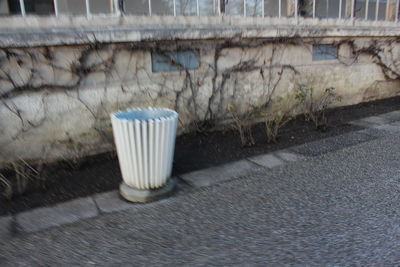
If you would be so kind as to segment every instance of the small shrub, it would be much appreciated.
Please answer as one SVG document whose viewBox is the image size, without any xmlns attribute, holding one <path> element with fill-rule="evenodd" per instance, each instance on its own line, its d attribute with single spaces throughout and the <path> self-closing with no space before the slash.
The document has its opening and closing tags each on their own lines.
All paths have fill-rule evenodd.
<svg viewBox="0 0 400 267">
<path fill-rule="evenodd" d="M 5 198 L 10 199 L 12 197 L 13 193 L 11 182 L 2 174 L 0 172 L 0 188 L 2 192 L 2 194 Z"/>
<path fill-rule="evenodd" d="M 268 143 L 274 142 L 272 143 L 277 143 L 277 139 L 279 134 L 280 129 L 292 119 L 292 117 L 288 116 L 283 112 L 278 112 L 274 114 L 271 113 L 266 116 L 265 123 L 265 127 L 267 138 Z"/>
<path fill-rule="evenodd" d="M 33 185 L 39 183 L 43 182 L 40 173 L 40 171 L 31 164 L 21 158 L 19 159 L 7 164 L 6 168 L 3 173 L 0 173 L 0 186 L 1 192 L 4 197 L 8 199 L 12 198 L 13 195 L 22 194 L 27 190 L 29 184 Z"/>
<path fill-rule="evenodd" d="M 331 87 L 325 88 L 321 94 L 315 96 L 314 88 L 303 84 L 296 89 L 295 97 L 301 107 L 301 111 L 304 115 L 306 121 L 312 122 L 317 129 L 321 129 L 325 130 L 328 125 L 328 121 L 326 116 L 326 112 L 327 108 L 336 102 L 340 102 L 342 98 L 335 93 L 335 88 Z"/>
<path fill-rule="evenodd" d="M 241 144 L 243 147 L 247 146 L 251 146 L 255 145 L 255 142 L 252 133 L 252 125 L 254 117 L 254 113 L 253 109 L 248 110 L 248 111 L 243 114 L 240 115 L 233 104 L 229 104 L 227 108 L 228 111 L 232 120 L 233 120 L 234 129 L 238 131 L 240 136 Z"/>
<path fill-rule="evenodd" d="M 292 120 L 292 113 L 295 107 L 291 98 L 291 96 L 287 96 L 285 99 L 281 97 L 267 107 L 263 106 L 256 108 L 258 112 L 257 112 L 260 117 L 262 117 L 265 125 L 265 130 L 268 143 L 276 143 L 278 140 L 279 133 L 282 127 L 286 125 L 290 121 Z"/>
</svg>

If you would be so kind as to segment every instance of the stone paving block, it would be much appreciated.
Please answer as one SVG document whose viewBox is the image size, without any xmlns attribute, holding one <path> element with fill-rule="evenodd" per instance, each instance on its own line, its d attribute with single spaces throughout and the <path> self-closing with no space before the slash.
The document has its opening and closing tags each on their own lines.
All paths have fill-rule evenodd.
<svg viewBox="0 0 400 267">
<path fill-rule="evenodd" d="M 371 134 L 363 130 L 361 131 L 353 132 L 342 135 L 331 137 L 324 139 L 308 143 L 291 148 L 291 150 L 302 155 L 307 156 L 312 156 L 310 157 L 318 156 L 343 149 L 347 147 L 353 146 L 361 143 L 371 141 L 377 139 L 379 136 Z"/>
<path fill-rule="evenodd" d="M 191 185 L 197 187 L 203 187 L 210 186 L 216 184 L 238 177 L 248 174 L 253 170 L 257 168 L 257 165 L 247 160 L 238 161 L 223 165 L 201 170 L 181 175 L 180 177 L 185 181 Z"/>
<path fill-rule="evenodd" d="M 400 125 L 394 124 L 387 124 L 383 125 L 380 125 L 376 127 L 374 127 L 375 129 L 382 130 L 390 132 L 400 132 Z"/>
<path fill-rule="evenodd" d="M 11 236 L 11 232 L 12 216 L 4 216 L 0 217 L 0 240 L 4 240 L 9 238 Z"/>
<path fill-rule="evenodd" d="M 287 150 L 281 150 L 274 152 L 274 154 L 281 159 L 288 162 L 295 162 L 300 160 L 304 158 L 304 157 L 295 153 L 291 152 Z"/>
<path fill-rule="evenodd" d="M 291 150 L 298 154 L 303 155 L 301 156 L 313 157 L 315 156 L 322 155 L 329 152 L 327 145 L 328 142 L 327 139 L 316 140 L 318 141 L 309 142 L 304 144 L 298 145 L 291 147 Z"/>
<path fill-rule="evenodd" d="M 370 124 L 372 123 L 368 122 L 361 120 L 357 120 L 353 121 L 347 122 L 352 125 L 359 126 L 366 128 L 374 127 L 375 126 L 379 126 L 375 124 Z"/>
<path fill-rule="evenodd" d="M 101 212 L 107 213 L 124 210 L 132 207 L 134 204 L 122 199 L 117 189 L 113 191 L 96 194 L 93 198 Z"/>
<path fill-rule="evenodd" d="M 370 127 L 377 127 L 375 126 L 386 124 L 390 122 L 389 120 L 382 116 L 371 116 L 359 120 L 351 121 L 350 124 L 356 125 L 369 128 Z"/>
<path fill-rule="evenodd" d="M 272 168 L 286 164 L 285 163 L 285 162 L 272 154 L 263 154 L 265 155 L 261 155 L 249 158 L 250 161 L 254 162 L 259 165 L 261 165 L 268 168 Z"/>
<path fill-rule="evenodd" d="M 400 121 L 400 111 L 398 110 L 399 111 L 394 111 L 386 113 L 379 115 L 379 117 L 381 117 L 385 119 L 387 121 L 391 123 L 392 122 Z"/>
<path fill-rule="evenodd" d="M 20 213 L 16 217 L 17 222 L 22 230 L 26 232 L 34 232 L 48 228 L 54 226 L 58 226 L 63 224 L 72 223 L 84 219 L 96 216 L 98 215 L 98 211 L 95 203 L 91 197 L 86 198 L 82 198 L 63 203 L 50 207 L 39 208 L 24 212 Z"/>
<path fill-rule="evenodd" d="M 385 118 L 386 117 L 380 116 L 372 116 L 364 118 L 363 117 L 362 121 L 369 122 L 369 123 L 377 125 L 381 125 L 389 123 L 390 121 Z"/>
</svg>

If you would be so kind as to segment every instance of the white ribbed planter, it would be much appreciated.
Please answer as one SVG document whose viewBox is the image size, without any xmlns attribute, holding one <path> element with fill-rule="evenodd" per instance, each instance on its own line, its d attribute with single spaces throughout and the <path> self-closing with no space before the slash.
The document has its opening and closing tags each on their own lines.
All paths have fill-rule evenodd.
<svg viewBox="0 0 400 267">
<path fill-rule="evenodd" d="M 120 167 L 125 187 L 127 186 L 136 192 L 146 190 L 151 190 L 154 192 L 165 186 L 172 172 L 172 167 L 176 135 L 178 113 L 169 109 L 147 108 L 145 109 L 129 109 L 125 111 L 119 111 L 111 114 L 111 119 Z M 127 200 L 136 201 L 133 198 Z M 127 198 L 123 192 L 120 193 Z M 120 191 L 123 189 L 121 184 Z"/>
</svg>

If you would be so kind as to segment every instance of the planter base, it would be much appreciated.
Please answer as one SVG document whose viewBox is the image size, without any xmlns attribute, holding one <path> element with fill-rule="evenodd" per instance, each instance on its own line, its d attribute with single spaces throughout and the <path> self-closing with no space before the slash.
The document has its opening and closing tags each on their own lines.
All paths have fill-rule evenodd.
<svg viewBox="0 0 400 267">
<path fill-rule="evenodd" d="M 142 203 L 155 201 L 168 196 L 172 193 L 175 188 L 177 181 L 175 177 L 169 177 L 167 183 L 162 187 L 157 189 L 151 190 L 141 190 L 133 188 L 129 186 L 123 181 L 120 185 L 120 193 L 123 198 L 131 202 L 138 202 Z"/>
</svg>

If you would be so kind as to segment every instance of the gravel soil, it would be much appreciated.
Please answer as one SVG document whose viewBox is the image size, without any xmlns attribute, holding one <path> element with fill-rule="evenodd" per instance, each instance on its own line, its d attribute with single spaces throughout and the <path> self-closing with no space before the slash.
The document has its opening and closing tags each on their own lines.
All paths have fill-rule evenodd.
<svg viewBox="0 0 400 267">
<path fill-rule="evenodd" d="M 282 130 L 278 143 L 267 143 L 262 124 L 255 125 L 252 131 L 257 145 L 250 147 L 242 147 L 237 132 L 229 129 L 206 133 L 186 134 L 177 138 L 173 174 L 176 175 L 237 160 L 247 157 L 270 152 L 313 141 L 361 129 L 360 127 L 349 125 L 349 121 L 380 114 L 400 109 L 400 97 L 382 100 L 329 110 L 327 114 L 330 125 L 326 131 L 318 131 L 310 124 L 299 118 L 286 125 Z M 27 190 L 21 194 L 15 194 L 10 200 L 0 196 L 0 216 L 19 212 L 41 206 L 45 206 L 118 188 L 121 178 L 118 162 L 115 154 L 103 154 L 88 158 L 77 164 L 72 164 L 61 162 L 51 166 L 45 166 L 41 181 L 30 181 Z"/>
</svg>

